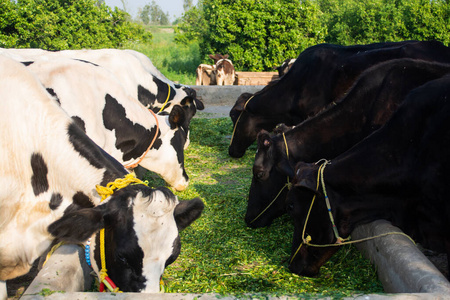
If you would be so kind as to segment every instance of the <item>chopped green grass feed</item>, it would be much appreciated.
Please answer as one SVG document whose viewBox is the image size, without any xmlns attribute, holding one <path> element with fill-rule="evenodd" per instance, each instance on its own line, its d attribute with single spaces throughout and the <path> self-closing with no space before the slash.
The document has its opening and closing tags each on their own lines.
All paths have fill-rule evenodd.
<svg viewBox="0 0 450 300">
<path fill-rule="evenodd" d="M 256 297 L 266 295 L 297 295 L 316 298 L 325 296 L 337 298 L 359 294 L 382 293 L 383 289 L 370 262 L 364 258 L 354 246 L 344 246 L 321 269 L 320 276 L 316 278 L 301 277 L 290 272 L 287 267 L 290 253 L 293 230 L 293 225 L 288 216 L 280 217 L 269 228 L 249 229 L 244 222 L 248 193 L 252 175 L 251 169 L 254 160 L 255 146 L 251 146 L 244 157 L 235 159 L 228 156 L 228 149 L 232 124 L 230 118 L 208 119 L 194 118 L 191 122 L 191 143 L 185 153 L 185 166 L 190 179 L 190 185 L 185 191 L 176 193 L 180 200 L 184 200 L 199 197 L 204 201 L 205 207 L 202 216 L 189 227 L 180 233 L 182 247 L 180 256 L 174 263 L 166 268 L 163 278 L 166 293 L 213 293 Z M 159 178 L 148 171 L 147 180 L 154 186 L 166 184 Z"/>
</svg>

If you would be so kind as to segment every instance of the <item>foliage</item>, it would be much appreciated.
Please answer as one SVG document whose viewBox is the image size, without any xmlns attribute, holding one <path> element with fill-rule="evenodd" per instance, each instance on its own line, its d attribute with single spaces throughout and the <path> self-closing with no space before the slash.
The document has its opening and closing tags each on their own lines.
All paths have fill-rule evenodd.
<svg viewBox="0 0 450 300">
<path fill-rule="evenodd" d="M 175 36 L 175 40 L 178 44 L 182 44 L 200 41 L 202 37 L 207 34 L 207 25 L 206 21 L 203 17 L 202 10 L 201 6 L 197 5 L 193 7 L 189 10 L 184 13 L 181 20 L 177 20 L 177 24 L 174 28 L 176 34 Z M 199 2 L 200 5 L 202 4 Z"/>
<path fill-rule="evenodd" d="M 450 2 L 443 0 L 408 0 L 404 1 L 380 0 L 318 0 L 321 9 L 327 17 L 328 36 L 324 39 L 328 42 L 345 45 L 388 41 L 417 40 L 438 40 L 446 44 L 450 44 Z"/>
<path fill-rule="evenodd" d="M 186 12 L 176 29 L 176 41 L 183 42 L 198 40 L 200 44 L 202 62 L 209 63 L 208 54 L 218 53 L 229 54 L 237 69 L 243 71 L 271 71 L 273 66 L 278 65 L 286 58 L 295 58 L 307 47 L 323 42 L 345 45 L 390 41 L 413 40 L 438 40 L 447 45 L 450 44 L 450 1 L 446 0 L 306 0 L 299 1 L 278 0 L 201 0 L 197 6 Z"/>
<path fill-rule="evenodd" d="M 307 0 L 303 1 L 275 0 L 203 0 L 193 19 L 192 15 L 185 14 L 184 24 L 179 26 L 179 33 L 199 39 L 202 58 L 207 61 L 208 54 L 218 53 L 228 54 L 238 70 L 248 70 L 253 71 L 272 70 L 273 66 L 280 64 L 286 57 L 297 57 L 299 52 L 309 46 L 322 42 L 326 34 L 326 30 L 321 21 L 321 14 L 315 2 Z M 197 22 L 200 18 L 204 22 Z"/>
<path fill-rule="evenodd" d="M 153 0 L 151 4 L 148 4 L 144 6 L 142 10 L 139 11 L 139 14 L 140 18 L 144 24 L 159 25 L 168 25 L 169 23 L 169 18 L 168 13 L 164 13 L 160 7 L 160 6 L 156 4 L 154 0 Z"/>
<path fill-rule="evenodd" d="M 146 42 L 151 41 L 151 34 L 145 31 L 143 27 L 129 21 L 129 15 L 122 11 L 115 9 L 114 11 L 100 2 L 89 0 L 21 0 L 15 2 L 8 0 L 0 0 L 0 47 L 15 47 L 20 48 L 29 47 L 53 50 L 91 48 L 103 48 L 120 47 L 125 42 L 132 40 Z"/>
<path fill-rule="evenodd" d="M 198 43 L 175 43 L 173 28 L 170 26 L 149 26 L 149 30 L 151 31 L 153 38 L 152 44 L 136 43 L 130 43 L 125 46 L 127 47 L 143 53 L 149 57 L 156 68 L 160 71 L 169 79 L 173 81 L 188 85 L 194 85 L 196 78 L 195 70 L 201 61 L 200 59 Z"/>
<path fill-rule="evenodd" d="M 362 293 L 381 293 L 383 289 L 369 260 L 363 258 L 354 246 L 345 246 L 328 262 L 322 267 L 320 276 L 316 278 L 307 278 L 290 273 L 287 266 L 292 240 L 293 225 L 287 216 L 277 219 L 269 228 L 251 229 L 246 226 L 244 220 L 248 191 L 251 180 L 251 168 L 254 158 L 255 146 L 250 147 L 245 156 L 238 160 L 230 157 L 227 153 L 232 125 L 230 118 L 208 119 L 194 118 L 191 122 L 191 142 L 185 153 L 185 163 L 187 172 L 190 178 L 190 185 L 185 191 L 176 193 L 181 201 L 199 197 L 206 203 L 202 216 L 189 227 L 180 233 L 182 247 L 180 256 L 172 265 L 168 266 L 163 276 L 166 293 L 217 293 L 227 295 L 238 295 L 240 300 L 245 296 L 249 299 L 268 299 L 263 295 L 298 295 L 315 298 L 326 296 L 334 299 Z M 147 178 L 154 186 L 166 184 L 162 180 L 149 172 Z"/>
</svg>

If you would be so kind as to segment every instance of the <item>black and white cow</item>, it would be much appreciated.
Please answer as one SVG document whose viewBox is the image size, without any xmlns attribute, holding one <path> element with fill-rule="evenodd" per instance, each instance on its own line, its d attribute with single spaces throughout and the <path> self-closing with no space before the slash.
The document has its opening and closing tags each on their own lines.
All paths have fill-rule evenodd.
<svg viewBox="0 0 450 300">
<path fill-rule="evenodd" d="M 328 104 L 342 97 L 362 72 L 372 66 L 385 61 L 398 58 L 411 58 L 450 63 L 450 48 L 437 41 L 424 42 L 410 41 L 390 43 L 379 43 L 364 45 L 343 46 L 328 44 L 320 44 L 308 48 L 299 55 L 289 72 L 278 80 L 273 81 L 260 91 L 248 97 L 239 97 L 229 114 L 234 126 L 233 134 L 229 150 L 229 156 L 238 158 L 243 156 L 246 150 L 255 140 L 260 130 L 272 131 L 280 123 L 284 123 L 290 126 L 296 125 L 319 112 Z"/>
<path fill-rule="evenodd" d="M 149 58 L 143 54 L 132 50 L 105 49 L 89 50 L 76 50 L 48 51 L 40 49 L 12 49 L 0 48 L 0 53 L 6 54 L 17 60 L 22 62 L 40 60 L 50 60 L 61 57 L 72 58 L 91 62 L 103 67 L 113 73 L 131 96 L 137 99 L 147 107 L 151 108 L 156 113 L 165 114 L 170 112 L 175 105 L 180 105 L 185 111 L 185 117 L 182 125 L 188 134 L 188 141 L 185 146 L 187 147 L 189 143 L 189 128 L 190 122 L 197 110 L 203 110 L 204 106 L 202 102 L 196 98 L 196 94 L 195 90 L 187 86 L 175 84 L 164 76 L 160 71 L 156 69 Z"/>
<path fill-rule="evenodd" d="M 105 228 L 106 265 L 109 277 L 117 284 L 120 290 L 131 292 L 159 292 L 159 281 L 165 267 L 177 258 L 181 246 L 178 232 L 190 224 L 201 215 L 203 204 L 199 198 L 181 202 L 166 188 L 150 188 L 143 184 L 134 184 L 121 188 L 102 202 L 95 185 L 104 185 L 129 175 L 123 166 L 94 143 L 59 106 L 34 75 L 22 64 L 0 55 L 0 97 L 2 105 L 0 121 L 0 268 L 0 299 L 6 298 L 6 281 L 28 272 L 32 264 L 49 246 L 56 239 L 72 243 L 85 243 L 91 238 L 91 262 L 95 271 L 100 270 L 98 230 Z"/>
<path fill-rule="evenodd" d="M 165 77 L 152 63 L 150 59 L 143 54 L 133 50 L 103 49 L 49 51 L 40 49 L 33 49 L 0 48 L 0 53 L 6 54 L 19 61 L 51 59 L 62 57 L 71 58 L 88 61 L 106 68 L 116 76 L 131 96 L 132 96 L 156 112 L 162 110 L 169 113 L 174 105 L 193 105 L 194 108 L 201 110 L 204 108 L 203 103 L 197 99 L 195 90 L 187 86 L 176 84 Z"/>
<path fill-rule="evenodd" d="M 293 178 L 295 163 L 299 161 L 308 162 L 315 162 L 321 159 L 332 159 L 347 150 L 365 137 L 379 128 L 387 121 L 411 90 L 425 83 L 450 73 L 450 64 L 443 64 L 411 59 L 396 59 L 379 64 L 365 71 L 356 81 L 354 85 L 345 96 L 327 109 L 282 134 L 271 136 L 265 131 L 260 132 L 257 139 L 258 147 L 253 166 L 253 176 L 250 188 L 245 219 L 247 225 L 254 228 L 270 225 L 274 219 L 285 213 L 285 201 L 288 189 L 286 184 Z"/>
<path fill-rule="evenodd" d="M 344 153 L 333 159 L 327 164 L 320 165 L 301 163 L 297 165 L 292 189 L 289 191 L 287 199 L 288 210 L 294 221 L 294 233 L 291 258 L 289 267 L 292 272 L 308 276 L 315 276 L 323 264 L 338 250 L 338 246 L 316 247 L 308 244 L 331 245 L 340 241 L 340 237 L 347 238 L 356 226 L 380 219 L 388 220 L 426 248 L 450 255 L 450 202 L 448 198 L 448 185 L 450 181 L 450 152 L 450 75 L 427 83 L 411 92 L 389 121 L 381 128 Z M 337 233 L 333 232 L 331 218 L 324 198 L 325 190 L 328 197 Z M 306 220 L 309 208 L 311 210 L 307 223 Z"/>
<path fill-rule="evenodd" d="M 94 142 L 120 162 L 127 166 L 138 164 L 142 167 L 158 174 L 168 183 L 177 190 L 184 190 L 188 185 L 189 180 L 184 167 L 184 148 L 187 138 L 187 133 L 182 125 L 185 118 L 185 111 L 178 105 L 174 105 L 169 115 L 160 115 L 152 113 L 138 101 L 127 94 L 120 83 L 112 74 L 102 67 L 88 62 L 60 57 L 48 60 L 27 61 L 27 67 L 31 72 L 35 73 L 41 82 L 55 98 L 61 106 L 76 122 Z"/>
</svg>

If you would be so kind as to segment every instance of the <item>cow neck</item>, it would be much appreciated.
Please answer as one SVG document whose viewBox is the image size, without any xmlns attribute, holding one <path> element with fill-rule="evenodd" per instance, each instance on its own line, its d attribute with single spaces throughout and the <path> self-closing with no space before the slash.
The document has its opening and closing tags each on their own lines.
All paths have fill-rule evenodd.
<svg viewBox="0 0 450 300">
<path fill-rule="evenodd" d="M 351 236 L 344 238 L 340 237 L 339 233 L 335 224 L 334 218 L 332 213 L 331 206 L 326 190 L 324 178 L 324 170 L 327 165 L 332 163 L 330 161 L 326 160 L 319 166 L 317 177 L 317 181 L 316 190 L 312 199 L 311 204 L 308 210 L 304 225 L 302 230 L 302 234 L 301 239 L 302 241 L 296 251 L 291 258 L 290 263 L 292 263 L 294 259 L 303 245 L 320 248 L 325 247 L 341 246 L 344 245 L 357 243 L 395 234 L 402 235 L 406 237 L 414 244 L 416 243 L 411 237 L 406 234 L 402 232 L 390 232 L 370 237 L 368 237 L 356 240 L 351 240 Z M 320 185 L 322 185 L 322 190 L 327 208 L 328 213 L 329 217 L 332 227 L 336 242 L 332 244 L 315 244 L 311 243 L 312 237 L 309 235 L 305 236 L 306 227 L 308 223 L 311 211 L 315 201 Z"/>
<path fill-rule="evenodd" d="M 147 110 L 152 114 L 155 119 L 156 125 L 156 129 L 155 134 L 152 140 L 147 149 L 140 157 L 137 162 L 134 163 L 124 164 L 124 167 L 128 169 L 132 169 L 136 167 L 140 164 L 147 154 L 152 147 L 158 135 L 159 130 L 159 122 L 156 114 L 150 109 Z M 170 88 L 169 90 L 169 95 L 170 93 Z"/>
</svg>

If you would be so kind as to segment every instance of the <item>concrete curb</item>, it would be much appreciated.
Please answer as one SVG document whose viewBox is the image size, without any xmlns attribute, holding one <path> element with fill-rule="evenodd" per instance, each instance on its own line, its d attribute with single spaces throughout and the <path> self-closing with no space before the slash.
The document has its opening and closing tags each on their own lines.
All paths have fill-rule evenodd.
<svg viewBox="0 0 450 300">
<path fill-rule="evenodd" d="M 245 92 L 250 93 L 254 93 L 264 88 L 264 85 L 253 86 L 247 85 L 240 86 L 236 85 L 231 86 L 189 86 L 196 91 L 198 100 L 202 100 L 206 107 L 211 105 L 220 106 L 226 105 L 227 106 L 233 106 L 240 95 Z"/>
<path fill-rule="evenodd" d="M 383 237 L 356 244 L 357 248 L 369 259 L 376 265 L 378 276 L 383 285 L 384 290 L 389 293 L 437 293 L 450 296 L 450 283 L 442 274 L 413 243 L 409 238 L 403 235 L 395 234 Z M 402 231 L 385 220 L 379 220 L 366 225 L 360 226 L 353 231 L 352 236 L 353 240 L 394 232 L 402 233 Z"/>
</svg>

